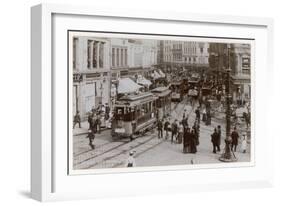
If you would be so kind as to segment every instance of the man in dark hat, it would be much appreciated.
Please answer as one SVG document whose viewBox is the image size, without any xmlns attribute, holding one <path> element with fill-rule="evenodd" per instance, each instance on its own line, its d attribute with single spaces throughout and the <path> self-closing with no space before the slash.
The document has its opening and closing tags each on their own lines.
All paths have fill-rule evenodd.
<svg viewBox="0 0 281 206">
<path fill-rule="evenodd" d="M 177 119 L 175 119 L 171 126 L 172 133 L 171 138 L 171 143 L 173 143 L 173 137 L 175 136 L 176 138 L 178 130 L 178 126 Z"/>
<path fill-rule="evenodd" d="M 163 138 L 163 123 L 161 119 L 159 119 L 157 123 L 158 137 L 159 138 Z"/>
<path fill-rule="evenodd" d="M 214 131 L 211 136 L 211 141 L 213 145 L 213 153 L 216 153 L 216 149 L 218 145 L 218 141 L 219 135 L 217 131 L 217 128 L 215 128 Z"/>
<path fill-rule="evenodd" d="M 195 109 L 196 119 L 199 124 L 200 122 L 200 107 L 197 107 L 196 111 Z"/>
<path fill-rule="evenodd" d="M 96 148 L 95 147 L 95 144 L 94 146 L 93 142 L 95 138 L 95 135 L 93 130 L 89 129 L 88 131 L 88 135 L 87 138 L 89 138 L 89 144 L 92 149 Z"/>
<path fill-rule="evenodd" d="M 217 127 L 218 136 L 217 147 L 217 151 L 220 152 L 221 138 L 221 127 L 219 124 Z"/>
<path fill-rule="evenodd" d="M 79 124 L 79 128 L 81 128 L 81 118 L 79 112 L 80 111 L 77 111 L 75 117 L 74 115 L 73 128 L 74 129 L 76 124 L 78 123 Z"/>
<path fill-rule="evenodd" d="M 234 129 L 231 134 L 232 141 L 231 146 L 231 150 L 235 152 L 236 152 L 236 150 L 238 143 L 239 135 L 236 129 L 236 127 L 234 127 Z"/>
</svg>

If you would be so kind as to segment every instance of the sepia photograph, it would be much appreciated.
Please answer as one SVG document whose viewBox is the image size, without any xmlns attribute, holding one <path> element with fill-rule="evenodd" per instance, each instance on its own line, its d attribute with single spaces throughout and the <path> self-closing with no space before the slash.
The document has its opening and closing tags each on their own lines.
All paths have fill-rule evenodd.
<svg viewBox="0 0 281 206">
<path fill-rule="evenodd" d="M 68 88 L 69 147 L 68 164 L 72 171 L 89 171 L 102 169 L 127 168 L 129 172 L 131 167 L 150 167 L 186 165 L 204 165 L 252 162 L 253 139 L 251 132 L 251 76 L 253 69 L 253 40 L 241 39 L 205 38 L 183 36 L 177 37 L 158 35 L 118 34 L 76 31 L 68 31 L 68 71 L 69 75 Z"/>
</svg>

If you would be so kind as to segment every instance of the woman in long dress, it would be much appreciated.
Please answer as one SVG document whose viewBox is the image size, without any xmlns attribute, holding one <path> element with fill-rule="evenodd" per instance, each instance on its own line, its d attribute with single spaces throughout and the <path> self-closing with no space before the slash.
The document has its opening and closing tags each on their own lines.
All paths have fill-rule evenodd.
<svg viewBox="0 0 281 206">
<path fill-rule="evenodd" d="M 189 152 L 194 153 L 198 152 L 197 151 L 196 144 L 196 136 L 195 131 L 193 128 L 191 131 L 190 146 L 191 151 Z"/>
<path fill-rule="evenodd" d="M 244 153 L 246 153 L 247 147 L 247 137 L 245 133 L 244 133 L 242 137 L 241 147 L 241 151 Z"/>
</svg>

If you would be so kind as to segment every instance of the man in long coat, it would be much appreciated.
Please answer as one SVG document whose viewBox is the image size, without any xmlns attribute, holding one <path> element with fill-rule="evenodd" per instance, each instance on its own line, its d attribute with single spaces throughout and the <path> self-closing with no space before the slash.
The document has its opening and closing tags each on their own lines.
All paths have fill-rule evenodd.
<svg viewBox="0 0 281 206">
<path fill-rule="evenodd" d="M 188 150 L 190 140 L 189 140 L 191 137 L 190 128 L 184 128 L 183 141 L 183 153 L 187 153 L 189 152 L 189 148 Z"/>
<path fill-rule="evenodd" d="M 159 138 L 163 138 L 163 124 L 162 120 L 159 119 L 157 123 L 158 137 Z"/>
<path fill-rule="evenodd" d="M 95 144 L 94 146 L 93 142 L 95 138 L 95 135 L 93 130 L 90 129 L 88 130 L 88 134 L 87 138 L 89 138 L 89 145 L 93 150 L 95 148 Z"/>
<path fill-rule="evenodd" d="M 215 128 L 214 131 L 211 136 L 211 140 L 213 147 L 213 153 L 216 153 L 216 149 L 218 144 L 219 135 L 217 131 L 217 128 Z"/>
<path fill-rule="evenodd" d="M 196 153 L 197 152 L 196 141 L 196 136 L 195 131 L 193 128 L 191 131 L 190 143 L 191 153 Z"/>
<path fill-rule="evenodd" d="M 172 144 L 173 142 L 173 137 L 175 136 L 176 138 L 178 131 L 178 126 L 177 119 L 172 123 L 171 130 L 172 128 L 171 142 Z"/>
<path fill-rule="evenodd" d="M 217 151 L 220 152 L 221 138 L 221 127 L 219 124 L 217 127 L 218 136 L 217 147 Z"/>
<path fill-rule="evenodd" d="M 236 150 L 238 143 L 239 135 L 236 129 L 236 127 L 234 127 L 234 129 L 231 134 L 232 141 L 231 146 L 231 150 L 235 152 L 236 152 Z"/>
</svg>

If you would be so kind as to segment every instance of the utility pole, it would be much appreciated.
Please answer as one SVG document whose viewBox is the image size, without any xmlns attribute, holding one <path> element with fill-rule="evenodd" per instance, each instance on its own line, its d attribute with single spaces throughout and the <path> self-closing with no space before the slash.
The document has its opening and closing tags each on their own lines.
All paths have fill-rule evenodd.
<svg viewBox="0 0 281 206">
<path fill-rule="evenodd" d="M 220 158 L 219 159 L 220 161 L 227 162 L 233 162 L 237 161 L 237 158 L 236 158 L 234 153 L 231 150 L 231 142 L 232 140 L 230 135 L 231 125 L 231 110 L 230 106 L 231 102 L 231 90 L 230 92 L 231 85 L 231 81 L 230 74 L 231 70 L 230 59 L 230 44 L 228 44 L 228 67 L 226 70 L 227 74 L 226 87 L 226 132 L 225 145 L 225 149 Z"/>
</svg>

